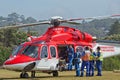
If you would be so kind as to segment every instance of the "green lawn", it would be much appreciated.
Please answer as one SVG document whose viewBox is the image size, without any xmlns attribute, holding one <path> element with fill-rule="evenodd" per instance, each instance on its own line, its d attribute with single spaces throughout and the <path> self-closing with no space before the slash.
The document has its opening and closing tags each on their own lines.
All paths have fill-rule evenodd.
<svg viewBox="0 0 120 80">
<path fill-rule="evenodd" d="M 0 69 L 0 80 L 120 80 L 120 73 L 115 73 L 111 71 L 103 71 L 103 76 L 99 77 L 100 76 L 88 77 L 83 76 L 85 77 L 75 77 L 75 71 L 71 71 L 59 72 L 59 77 L 52 77 L 52 74 L 38 73 L 36 73 L 36 78 L 31 78 L 25 79 L 21 78 L 23 79 L 19 78 L 20 72 L 9 71 L 7 70 Z M 30 76 L 30 73 L 29 74 Z"/>
</svg>

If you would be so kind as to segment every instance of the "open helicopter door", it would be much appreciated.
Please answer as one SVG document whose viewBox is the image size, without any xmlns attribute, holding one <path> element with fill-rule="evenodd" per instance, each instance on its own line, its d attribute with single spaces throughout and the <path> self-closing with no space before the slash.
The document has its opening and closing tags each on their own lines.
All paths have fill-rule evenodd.
<svg viewBox="0 0 120 80">
<path fill-rule="evenodd" d="M 57 67 L 58 62 L 57 53 L 56 46 L 54 45 L 43 45 L 41 46 L 40 55 L 40 61 L 38 63 L 38 67 L 37 65 L 38 70 L 58 70 Z"/>
<path fill-rule="evenodd" d="M 72 45 L 73 49 L 75 47 L 71 44 L 67 45 L 59 45 L 57 46 L 59 59 L 65 59 L 66 64 L 68 61 L 68 54 L 67 50 L 69 45 Z"/>
<path fill-rule="evenodd" d="M 72 44 L 63 44 L 65 45 L 61 44 L 57 46 L 59 59 L 59 70 L 61 71 L 63 71 L 67 70 L 68 66 L 68 46 L 72 45 L 73 49 L 74 47 L 74 45 Z"/>
<path fill-rule="evenodd" d="M 68 57 L 67 50 L 68 45 L 58 45 L 57 47 L 58 51 L 59 61 L 59 71 L 63 71 L 67 70 Z"/>
</svg>

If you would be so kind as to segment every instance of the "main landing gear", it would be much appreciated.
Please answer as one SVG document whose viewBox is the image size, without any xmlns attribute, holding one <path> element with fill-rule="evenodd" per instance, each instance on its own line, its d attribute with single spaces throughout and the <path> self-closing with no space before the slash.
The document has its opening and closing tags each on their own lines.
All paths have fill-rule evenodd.
<svg viewBox="0 0 120 80">
<path fill-rule="evenodd" d="M 53 71 L 53 77 L 58 77 L 58 71 Z"/>
<path fill-rule="evenodd" d="M 29 76 L 27 72 L 23 72 L 20 74 L 20 78 L 28 78 Z M 31 71 L 31 77 L 34 78 L 35 76 L 35 71 Z"/>
<path fill-rule="evenodd" d="M 28 78 L 29 77 L 28 73 L 24 72 L 23 71 L 20 75 L 20 78 Z"/>
<path fill-rule="evenodd" d="M 31 77 L 34 78 L 35 78 L 35 71 L 32 71 L 31 73 Z"/>
<path fill-rule="evenodd" d="M 20 74 L 20 78 L 29 78 L 29 76 L 27 72 L 23 72 Z M 58 77 L 58 71 L 52 71 L 53 77 Z M 34 78 L 35 78 L 35 71 L 31 71 L 31 77 Z"/>
</svg>

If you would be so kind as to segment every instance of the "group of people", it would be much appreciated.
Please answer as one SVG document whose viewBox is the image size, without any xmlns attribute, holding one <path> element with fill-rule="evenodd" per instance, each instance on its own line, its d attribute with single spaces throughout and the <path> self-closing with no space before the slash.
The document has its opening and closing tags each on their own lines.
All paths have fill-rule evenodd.
<svg viewBox="0 0 120 80">
<path fill-rule="evenodd" d="M 75 53 L 74 51 L 74 47 L 73 49 L 72 45 L 69 46 L 67 52 L 68 50 L 68 70 L 72 70 L 72 68 L 73 64 L 72 64 L 74 60 L 74 63 L 76 72 L 76 76 L 78 76 L 83 77 L 84 75 L 84 71 L 86 66 L 86 76 L 94 76 L 94 68 L 96 66 L 94 66 L 96 62 L 97 74 L 96 76 L 102 76 L 102 65 L 103 57 L 100 47 L 97 47 L 96 51 L 94 53 L 93 50 L 91 48 L 87 47 L 85 47 L 84 52 L 83 50 L 81 53 L 80 48 L 77 48 Z M 81 68 L 79 64 L 82 63 L 81 66 Z M 82 61 L 80 61 L 81 58 Z"/>
</svg>

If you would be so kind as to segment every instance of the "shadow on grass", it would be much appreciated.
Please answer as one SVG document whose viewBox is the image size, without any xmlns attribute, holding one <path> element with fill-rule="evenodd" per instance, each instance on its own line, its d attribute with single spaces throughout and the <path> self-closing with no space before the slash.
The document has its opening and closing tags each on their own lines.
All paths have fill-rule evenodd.
<svg viewBox="0 0 120 80">
<path fill-rule="evenodd" d="M 20 79 L 25 80 L 37 80 L 38 79 L 39 80 L 41 77 L 41 79 L 44 78 L 48 79 L 51 78 L 63 78 L 67 77 L 65 78 L 70 77 L 68 78 L 72 77 L 76 77 L 72 75 L 64 75 L 56 77 L 50 76 L 38 76 L 34 78 L 28 77 L 30 78 L 22 78 L 16 77 L 18 78 L 14 77 L 16 78 L 0 78 L 0 80 L 22 80 Z"/>
</svg>

